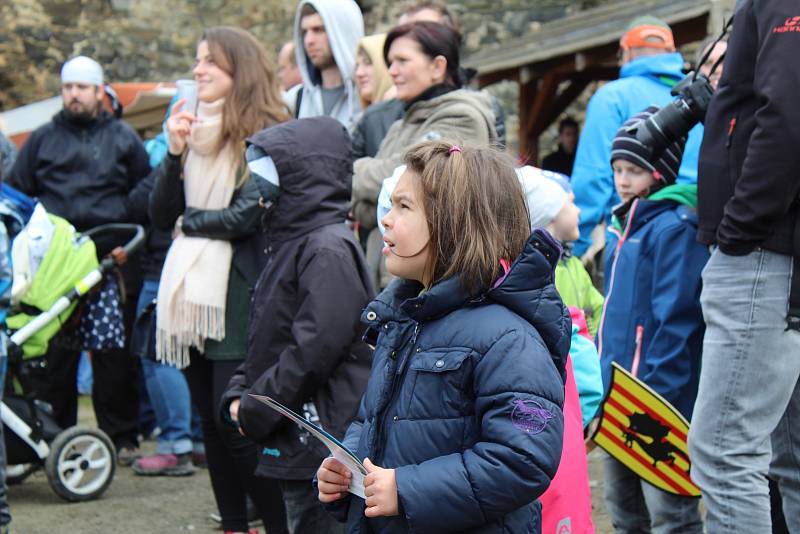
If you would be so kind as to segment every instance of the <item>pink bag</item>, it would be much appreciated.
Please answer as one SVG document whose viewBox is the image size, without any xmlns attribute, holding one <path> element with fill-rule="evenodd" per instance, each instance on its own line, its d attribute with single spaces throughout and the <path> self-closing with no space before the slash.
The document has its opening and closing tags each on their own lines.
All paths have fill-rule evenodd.
<svg viewBox="0 0 800 534">
<path fill-rule="evenodd" d="M 555 476 L 546 492 L 540 498 L 542 509 L 542 534 L 593 534 L 595 530 L 592 520 L 592 509 L 591 494 L 589 486 L 587 458 L 584 445 L 581 411 L 577 388 L 573 376 L 571 359 L 568 357 L 566 366 L 567 376 L 565 387 L 563 450 L 560 464 Z"/>
</svg>

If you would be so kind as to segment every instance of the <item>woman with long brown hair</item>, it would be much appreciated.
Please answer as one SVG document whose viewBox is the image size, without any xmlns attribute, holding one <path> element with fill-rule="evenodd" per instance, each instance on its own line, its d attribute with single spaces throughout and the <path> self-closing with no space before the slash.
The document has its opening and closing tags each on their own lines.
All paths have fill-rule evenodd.
<svg viewBox="0 0 800 534">
<path fill-rule="evenodd" d="M 252 498 L 270 533 L 286 531 L 278 485 L 254 475 L 258 459 L 257 445 L 237 433 L 236 428 L 219 418 L 219 400 L 232 373 L 245 357 L 246 324 L 250 306 L 250 293 L 263 266 L 259 227 L 259 193 L 244 164 L 245 138 L 262 129 L 290 119 L 282 100 L 272 64 L 261 44 L 247 31 L 230 27 L 207 28 L 198 44 L 194 71 L 199 101 L 198 110 L 180 110 L 185 101 L 178 100 L 167 123 L 169 153 L 160 167 L 150 202 L 150 214 L 154 227 L 173 231 L 174 239 L 163 268 L 158 292 L 156 346 L 159 359 L 183 369 L 195 404 L 200 414 L 212 485 L 225 532 L 247 532 L 246 494 Z"/>
</svg>

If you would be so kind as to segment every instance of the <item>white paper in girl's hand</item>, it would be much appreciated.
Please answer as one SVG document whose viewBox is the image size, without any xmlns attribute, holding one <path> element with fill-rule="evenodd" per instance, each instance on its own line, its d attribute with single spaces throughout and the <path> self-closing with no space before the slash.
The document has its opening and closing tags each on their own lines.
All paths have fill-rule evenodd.
<svg viewBox="0 0 800 534">
<path fill-rule="evenodd" d="M 351 484 L 347 491 L 365 500 L 363 479 L 368 473 L 361 461 L 337 439 L 324 430 L 270 397 L 259 395 L 249 394 L 249 396 L 261 402 L 295 422 L 323 443 L 329 450 L 332 456 L 348 468 L 352 472 Z"/>
</svg>

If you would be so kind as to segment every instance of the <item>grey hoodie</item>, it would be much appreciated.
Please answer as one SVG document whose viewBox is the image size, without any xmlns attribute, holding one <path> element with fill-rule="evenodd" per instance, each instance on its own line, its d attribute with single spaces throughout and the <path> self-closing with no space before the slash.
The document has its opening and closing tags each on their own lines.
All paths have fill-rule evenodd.
<svg viewBox="0 0 800 534">
<path fill-rule="evenodd" d="M 302 96 L 300 108 L 296 113 L 298 118 L 304 118 L 324 115 L 321 88 L 321 73 L 311 62 L 304 49 L 301 27 L 301 13 L 304 6 L 309 3 L 320 15 L 324 24 L 334 60 L 340 71 L 344 86 L 344 94 L 328 114 L 350 129 L 361 110 L 354 78 L 355 58 L 357 43 L 364 35 L 364 26 L 361 12 L 357 4 L 352 0 L 302 0 L 297 7 L 294 28 L 294 37 L 296 58 L 303 80 Z"/>
</svg>

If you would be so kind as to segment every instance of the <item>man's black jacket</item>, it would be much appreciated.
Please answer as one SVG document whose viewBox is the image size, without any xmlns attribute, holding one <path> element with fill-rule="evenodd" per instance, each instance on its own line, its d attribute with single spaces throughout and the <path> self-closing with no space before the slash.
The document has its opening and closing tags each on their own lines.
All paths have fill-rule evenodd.
<svg viewBox="0 0 800 534">
<path fill-rule="evenodd" d="M 800 190 L 800 107 L 798 97 L 800 85 L 800 63 L 796 60 L 800 46 L 800 5 L 794 0 L 747 0 L 736 14 L 719 87 L 708 110 L 698 172 L 699 206 L 699 241 L 706 244 L 718 244 L 722 252 L 731 255 L 744 255 L 758 247 L 791 256 L 800 254 L 800 247 L 795 245 L 795 227 L 798 216 L 798 194 Z"/>
<path fill-rule="evenodd" d="M 569 154 L 564 150 L 563 146 L 559 144 L 558 149 L 554 152 L 543 158 L 541 168 L 545 170 L 561 173 L 567 176 L 571 176 L 575 158 L 575 153 Z"/>
<path fill-rule="evenodd" d="M 35 130 L 22 148 L 7 180 L 9 184 L 30 196 L 37 197 L 49 212 L 64 218 L 81 231 L 106 223 L 121 222 L 146 222 L 136 216 L 136 210 L 132 208 L 138 194 L 148 195 L 138 185 L 150 172 L 149 157 L 136 133 L 126 124 L 103 111 L 94 119 L 87 121 L 72 121 L 63 110 L 48 123 Z M 107 248 L 98 243 L 98 249 Z"/>
</svg>

